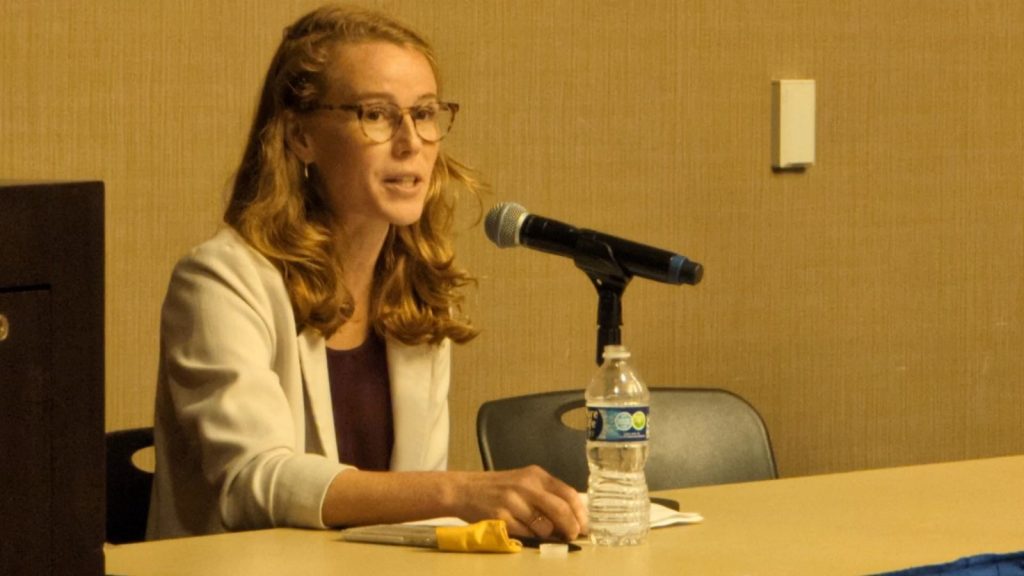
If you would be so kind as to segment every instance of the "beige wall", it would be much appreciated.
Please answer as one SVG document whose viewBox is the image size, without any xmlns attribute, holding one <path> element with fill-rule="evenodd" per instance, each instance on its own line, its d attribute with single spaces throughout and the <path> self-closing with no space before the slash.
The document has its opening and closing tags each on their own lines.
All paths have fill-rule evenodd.
<svg viewBox="0 0 1024 576">
<path fill-rule="evenodd" d="M 624 338 L 650 384 L 723 387 L 744 395 L 762 411 L 773 437 L 781 474 L 792 475 L 1024 452 L 1024 3 L 1014 0 L 864 0 L 856 2 L 730 0 L 626 2 L 575 0 L 502 2 L 393 0 L 381 2 L 433 37 L 446 67 L 446 96 L 464 105 L 450 146 L 494 185 L 483 206 L 514 199 L 534 212 L 682 252 L 706 265 L 706 279 L 697 287 L 671 287 L 637 279 L 626 292 Z M 282 28 L 314 2 L 69 0 L 44 2 L 0 0 L 0 179 L 102 179 L 107 185 L 107 422 L 110 429 L 149 424 L 156 366 L 158 311 L 174 259 L 214 230 L 263 74 Z M 497 251 L 474 224 L 474 204 L 468 201 L 458 242 L 462 263 L 481 277 L 468 308 L 484 333 L 457 353 L 452 395 L 452 466 L 478 468 L 474 431 L 475 408 L 485 399 L 550 389 L 583 388 L 593 369 L 596 296 L 585 277 L 570 261 L 521 249 Z M 786 77 L 818 80 L 818 163 L 803 174 L 770 171 L 770 81 Z"/>
</svg>

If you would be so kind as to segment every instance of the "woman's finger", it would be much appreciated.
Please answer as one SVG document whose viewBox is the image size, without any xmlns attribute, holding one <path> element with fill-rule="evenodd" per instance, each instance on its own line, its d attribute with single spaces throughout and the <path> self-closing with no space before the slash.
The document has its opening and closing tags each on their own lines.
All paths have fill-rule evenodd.
<svg viewBox="0 0 1024 576">
<path fill-rule="evenodd" d="M 553 523 L 543 513 L 537 512 L 529 522 L 528 527 L 533 534 L 534 535 L 539 538 L 546 539 L 552 536 L 555 528 Z"/>
</svg>

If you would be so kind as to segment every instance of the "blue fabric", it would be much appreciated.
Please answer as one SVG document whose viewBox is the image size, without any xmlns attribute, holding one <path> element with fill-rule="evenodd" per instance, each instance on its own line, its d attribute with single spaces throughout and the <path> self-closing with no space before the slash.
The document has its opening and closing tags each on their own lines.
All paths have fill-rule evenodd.
<svg viewBox="0 0 1024 576">
<path fill-rule="evenodd" d="M 929 576 L 933 575 L 954 576 L 1024 576 L 1024 551 L 1007 554 L 986 554 L 962 558 L 950 563 L 918 567 L 881 574 L 876 576 Z"/>
</svg>

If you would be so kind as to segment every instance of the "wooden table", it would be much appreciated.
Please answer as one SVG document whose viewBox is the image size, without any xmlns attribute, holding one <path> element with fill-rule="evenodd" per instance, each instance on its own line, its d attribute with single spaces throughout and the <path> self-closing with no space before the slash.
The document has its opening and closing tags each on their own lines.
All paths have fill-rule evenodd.
<svg viewBox="0 0 1024 576">
<path fill-rule="evenodd" d="M 583 549 L 564 558 L 541 558 L 535 548 L 513 555 L 457 554 L 422 549 L 340 542 L 336 532 L 287 529 L 267 530 L 106 547 L 107 573 L 126 576 L 161 575 L 234 575 L 257 576 L 357 574 L 476 575 L 557 575 L 738 574 L 867 574 L 926 564 L 941 563 L 980 553 L 1004 553 L 1024 550 L 1024 456 L 1008 457 L 665 491 L 656 494 L 680 501 L 683 510 L 701 512 L 706 520 L 701 524 L 653 530 L 648 544 L 626 548 L 598 548 L 582 541 Z"/>
</svg>

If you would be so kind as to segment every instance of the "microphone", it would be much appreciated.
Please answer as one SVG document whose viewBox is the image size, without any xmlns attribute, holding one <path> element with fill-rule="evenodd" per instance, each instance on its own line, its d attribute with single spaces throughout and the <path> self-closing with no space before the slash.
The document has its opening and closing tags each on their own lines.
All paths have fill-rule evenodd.
<svg viewBox="0 0 1024 576">
<path fill-rule="evenodd" d="M 579 229 L 558 221 L 531 214 L 521 205 L 509 201 L 494 206 L 486 216 L 485 231 L 489 239 L 500 248 L 522 245 L 541 251 L 571 258 L 577 261 L 595 258 L 595 246 L 599 247 L 597 257 L 619 267 L 630 276 L 638 276 L 669 284 L 697 284 L 704 274 L 702 265 L 678 254 L 587 229 Z"/>
</svg>

